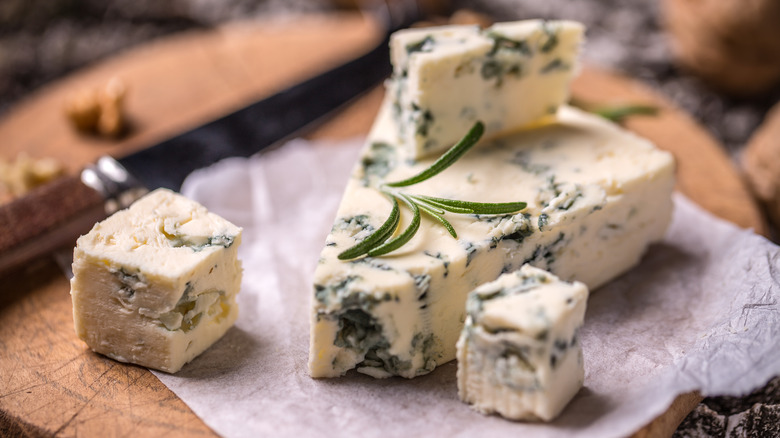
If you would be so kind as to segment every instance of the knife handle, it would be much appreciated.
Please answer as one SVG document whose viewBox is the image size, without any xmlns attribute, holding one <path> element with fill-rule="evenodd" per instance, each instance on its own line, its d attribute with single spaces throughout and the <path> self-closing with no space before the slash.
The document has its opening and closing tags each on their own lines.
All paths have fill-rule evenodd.
<svg viewBox="0 0 780 438">
<path fill-rule="evenodd" d="M 73 247 L 78 237 L 86 233 L 98 222 L 117 210 L 127 207 L 148 191 L 113 158 L 105 156 L 76 175 L 66 176 L 44 185 L 0 207 L 0 273 L 20 267 L 26 262 L 65 247 Z"/>
<path fill-rule="evenodd" d="M 84 184 L 78 175 L 63 177 L 37 188 L 26 194 L 0 207 L 0 272 L 20 267 L 26 262 L 65 246 L 74 244 L 78 236 L 88 231 L 99 220 L 106 216 L 104 197 L 100 192 Z"/>
<path fill-rule="evenodd" d="M 78 176 L 66 176 L 44 185 L 0 207 L 0 273 L 22 266 L 26 262 L 65 247 L 73 247 L 78 237 L 88 232 L 94 224 L 116 211 L 127 207 L 149 191 L 113 158 L 104 155 L 93 165 L 88 166 Z"/>
</svg>

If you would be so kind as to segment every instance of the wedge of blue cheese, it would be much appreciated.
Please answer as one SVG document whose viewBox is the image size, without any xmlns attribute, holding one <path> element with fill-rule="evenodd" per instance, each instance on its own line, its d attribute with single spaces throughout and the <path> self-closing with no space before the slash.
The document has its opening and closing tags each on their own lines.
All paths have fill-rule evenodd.
<svg viewBox="0 0 780 438">
<path fill-rule="evenodd" d="M 237 256 L 242 230 L 199 204 L 166 189 L 158 189 L 135 202 L 130 208 L 118 212 L 94 226 L 89 233 L 79 238 L 74 252 L 73 273 L 71 292 L 76 333 L 91 349 L 116 360 L 174 373 L 218 340 L 234 323 L 238 315 L 236 296 L 241 285 L 242 268 Z"/>
<path fill-rule="evenodd" d="M 483 414 L 495 413 L 512 420 L 549 421 L 557 417 L 582 386 L 584 379 L 584 363 L 578 334 L 584 320 L 588 291 L 586 286 L 579 282 L 568 283 L 547 272 L 525 264 L 520 270 L 502 275 L 496 280 L 481 286 L 469 294 L 466 305 L 467 317 L 457 345 L 458 366 L 457 377 L 459 398 Z"/>
<path fill-rule="evenodd" d="M 526 20 L 517 22 L 499 23 L 483 30 L 476 26 L 447 26 L 438 28 L 402 30 L 394 34 L 390 43 L 394 71 L 387 92 L 393 96 L 394 115 L 399 129 L 399 141 L 409 149 L 414 159 L 446 150 L 463 135 L 463 128 L 479 120 L 485 124 L 487 138 L 533 124 L 541 118 L 553 116 L 559 106 L 568 100 L 568 85 L 577 70 L 577 58 L 583 38 L 584 28 L 580 23 L 565 21 Z"/>
<path fill-rule="evenodd" d="M 313 377 L 335 377 L 353 369 L 379 378 L 395 375 L 409 378 L 422 375 L 455 358 L 456 343 L 464 323 L 466 295 L 473 289 L 527 263 L 549 271 L 567 281 L 575 279 L 594 289 L 637 264 L 650 243 L 661 239 L 671 218 L 674 163 L 671 155 L 656 148 L 650 142 L 598 117 L 564 105 L 553 123 L 481 143 L 444 172 L 409 189 L 411 193 L 482 202 L 526 201 L 529 207 L 517 214 L 500 216 L 446 215 L 459 235 L 454 240 L 443 227 L 424 216 L 421 228 L 412 240 L 390 255 L 341 261 L 338 254 L 363 239 L 382 224 L 391 210 L 391 202 L 375 188 L 383 181 L 397 181 L 429 167 L 433 159 L 414 160 L 397 140 L 392 97 L 386 100 L 348 183 L 340 207 L 315 271 L 311 313 L 310 372 Z M 404 209 L 401 227 L 411 215 Z"/>
</svg>

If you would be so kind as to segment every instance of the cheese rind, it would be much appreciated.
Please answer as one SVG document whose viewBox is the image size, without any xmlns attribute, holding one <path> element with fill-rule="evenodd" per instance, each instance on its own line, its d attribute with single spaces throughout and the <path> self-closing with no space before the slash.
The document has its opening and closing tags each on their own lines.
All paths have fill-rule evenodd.
<svg viewBox="0 0 780 438">
<path fill-rule="evenodd" d="M 158 189 L 137 201 L 128 209 L 118 212 L 94 226 L 89 233 L 79 238 L 74 252 L 73 273 L 71 292 L 76 333 L 93 350 L 117 360 L 174 373 L 218 340 L 237 319 L 238 309 L 235 299 L 241 285 L 242 269 L 236 253 L 241 240 L 241 229 L 187 198 L 164 189 Z"/>
<path fill-rule="evenodd" d="M 433 160 L 411 160 L 406 149 L 395 142 L 397 129 L 392 113 L 392 100 L 386 99 L 362 154 L 352 174 L 315 272 L 311 319 L 310 372 L 313 377 L 335 377 L 353 369 L 377 377 L 396 375 L 412 378 L 455 358 L 455 346 L 464 322 L 466 294 L 479 285 L 496 279 L 502 273 L 515 271 L 527 263 L 549 271 L 567 281 L 577 279 L 593 289 L 636 265 L 650 243 L 661 239 L 671 218 L 674 165 L 671 155 L 655 148 L 651 143 L 600 118 L 566 106 L 559 110 L 557 122 L 479 144 L 443 173 L 405 190 L 414 194 L 486 202 L 526 201 L 529 207 L 517 214 L 496 216 L 446 215 L 459 235 L 454 240 L 443 227 L 424 216 L 420 230 L 410 242 L 387 256 L 341 261 L 336 256 L 380 226 L 390 212 L 391 202 L 375 188 L 384 181 L 398 181 L 429 167 Z M 408 221 L 409 213 L 404 209 L 402 222 Z"/>
<path fill-rule="evenodd" d="M 502 275 L 496 280 L 481 286 L 469 294 L 467 301 L 467 318 L 457 345 L 458 370 L 457 375 L 459 398 L 484 414 L 497 413 L 512 420 L 538 420 L 549 421 L 557 417 L 582 386 L 584 379 L 584 363 L 578 333 L 583 323 L 588 295 L 588 288 L 580 282 L 566 283 L 549 273 L 525 264 L 520 270 Z"/>
<path fill-rule="evenodd" d="M 507 23 L 499 23 L 483 30 L 475 26 L 448 26 L 426 29 L 412 29 L 396 32 L 391 39 L 391 60 L 394 67 L 393 75 L 388 84 L 388 92 L 393 98 L 394 115 L 399 129 L 399 140 L 415 159 L 448 149 L 463 135 L 463 128 L 479 120 L 485 124 L 487 137 L 503 134 L 523 127 L 555 114 L 558 107 L 568 99 L 568 85 L 577 70 L 577 58 L 585 29 L 579 22 L 527 20 Z"/>
</svg>

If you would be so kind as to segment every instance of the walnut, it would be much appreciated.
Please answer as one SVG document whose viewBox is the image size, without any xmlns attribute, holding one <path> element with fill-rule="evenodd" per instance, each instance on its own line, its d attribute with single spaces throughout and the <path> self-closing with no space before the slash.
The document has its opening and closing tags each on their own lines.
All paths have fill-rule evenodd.
<svg viewBox="0 0 780 438">
<path fill-rule="evenodd" d="M 677 61 L 682 67 L 692 72 L 714 87 L 732 95 L 741 96 L 755 95 L 767 90 L 780 82 L 780 1 L 774 0 L 664 0 L 662 9 L 665 26 L 671 37 L 672 50 Z"/>
<path fill-rule="evenodd" d="M 38 159 L 32 158 L 24 153 L 20 153 L 15 160 L 11 161 L 0 160 L 0 204 L 7 202 L 16 197 L 20 196 L 36 187 L 56 178 L 64 174 L 64 168 L 58 161 L 52 158 L 44 158 Z"/>
<path fill-rule="evenodd" d="M 124 133 L 126 125 L 125 117 L 122 109 L 124 98 L 126 94 L 126 88 L 123 82 L 114 77 L 103 86 L 96 89 L 85 89 L 76 93 L 66 102 L 65 109 L 66 114 L 75 128 L 82 132 L 95 133 L 105 136 L 117 137 Z"/>
</svg>

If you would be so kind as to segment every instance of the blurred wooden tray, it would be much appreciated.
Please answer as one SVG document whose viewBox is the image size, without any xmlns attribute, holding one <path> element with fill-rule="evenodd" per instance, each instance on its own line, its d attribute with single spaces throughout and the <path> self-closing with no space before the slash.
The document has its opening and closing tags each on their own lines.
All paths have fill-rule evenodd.
<svg viewBox="0 0 780 438">
<path fill-rule="evenodd" d="M 56 157 L 73 173 L 103 154 L 121 155 L 150 145 L 354 57 L 373 45 L 378 35 L 374 26 L 355 15 L 330 15 L 287 21 L 234 24 L 208 32 L 187 33 L 145 45 L 83 70 L 44 89 L 16 107 L 0 123 L 0 137 L 3 141 L 0 157 L 8 159 L 23 151 L 34 157 Z M 68 283 L 51 261 L 41 261 L 0 281 L 0 431 L 11 436 L 67 435 L 216 436 L 186 405 L 144 368 L 122 364 L 92 353 L 74 334 Z M 721 147 L 688 116 L 634 80 L 593 68 L 586 68 L 573 85 L 575 97 L 595 103 L 653 103 L 662 109 L 658 116 L 632 118 L 626 126 L 675 154 L 678 165 L 678 189 L 708 210 L 743 227 L 750 227 L 766 235 L 766 225 L 748 190 Z M 64 118 L 63 105 L 69 95 L 81 89 L 100 86 L 116 75 L 129 86 L 126 107 L 133 129 L 129 136 L 117 141 L 76 134 Z M 342 139 L 367 133 L 382 97 L 382 88 L 376 88 L 309 135 L 314 138 Z M 640 437 L 667 437 L 701 398 L 695 394 L 680 395 L 669 411 L 634 435 Z"/>
</svg>

